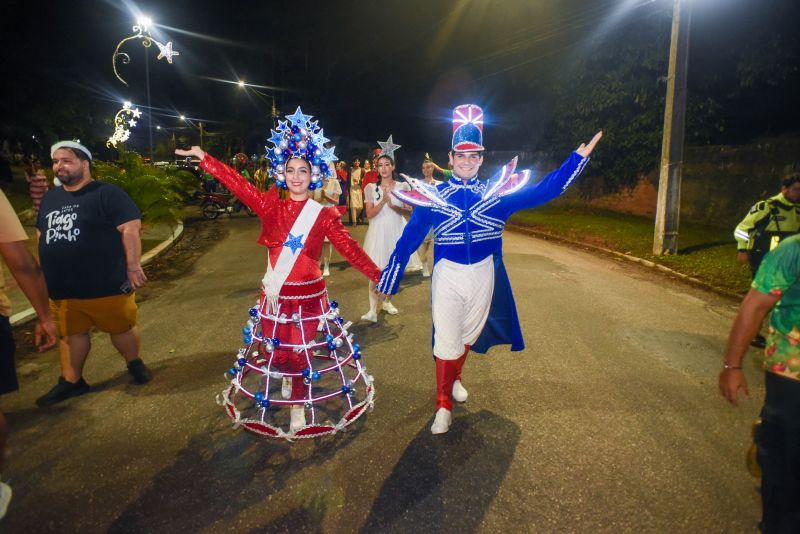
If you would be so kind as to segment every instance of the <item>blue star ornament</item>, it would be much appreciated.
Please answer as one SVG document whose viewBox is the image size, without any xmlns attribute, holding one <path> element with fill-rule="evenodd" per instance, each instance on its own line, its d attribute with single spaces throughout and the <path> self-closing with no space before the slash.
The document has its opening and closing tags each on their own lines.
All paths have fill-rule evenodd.
<svg viewBox="0 0 800 534">
<path fill-rule="evenodd" d="M 283 246 L 290 248 L 294 255 L 298 250 L 304 248 L 304 244 L 302 242 L 303 234 L 298 236 L 294 236 L 289 232 L 289 237 Z"/>
<path fill-rule="evenodd" d="M 324 129 L 320 129 L 319 132 L 312 135 L 312 141 L 317 147 L 321 147 L 330 140 L 324 136 Z"/>
<path fill-rule="evenodd" d="M 338 161 L 338 157 L 334 154 L 335 146 L 330 148 L 323 148 L 322 153 L 320 157 L 328 166 L 334 161 Z"/>
<path fill-rule="evenodd" d="M 283 136 L 280 132 L 273 130 L 271 130 L 272 135 L 269 141 L 275 145 L 279 145 L 283 138 Z"/>
<path fill-rule="evenodd" d="M 313 116 L 303 114 L 300 107 L 298 106 L 294 114 L 286 116 L 292 124 L 293 126 L 297 126 L 301 128 L 307 127 L 308 124 L 312 117 Z"/>
<path fill-rule="evenodd" d="M 289 122 L 284 120 L 280 120 L 278 121 L 277 130 L 278 132 L 282 132 L 285 131 L 289 129 L 288 123 Z"/>
<path fill-rule="evenodd" d="M 397 149 L 401 148 L 401 145 L 398 145 L 393 142 L 393 137 L 391 134 L 385 142 L 378 141 L 378 143 L 381 148 L 381 155 L 386 155 L 394 159 L 394 153 Z"/>
</svg>

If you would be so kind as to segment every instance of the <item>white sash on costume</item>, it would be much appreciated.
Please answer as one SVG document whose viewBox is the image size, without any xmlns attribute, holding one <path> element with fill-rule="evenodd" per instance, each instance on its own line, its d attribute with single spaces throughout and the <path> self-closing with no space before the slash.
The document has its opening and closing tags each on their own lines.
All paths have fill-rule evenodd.
<svg viewBox="0 0 800 534">
<path fill-rule="evenodd" d="M 274 269 L 269 259 L 267 270 L 262 280 L 262 284 L 268 304 L 268 313 L 277 314 L 278 295 L 293 268 L 300 254 L 300 249 L 304 248 L 304 244 L 323 207 L 321 204 L 309 198 L 293 225 L 290 231 L 284 246 L 288 251 L 282 249 L 275 264 Z"/>
</svg>

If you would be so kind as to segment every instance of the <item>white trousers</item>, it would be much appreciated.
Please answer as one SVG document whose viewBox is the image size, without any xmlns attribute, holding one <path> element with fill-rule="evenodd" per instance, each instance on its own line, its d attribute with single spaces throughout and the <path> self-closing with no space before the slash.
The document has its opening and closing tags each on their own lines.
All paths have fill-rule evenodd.
<svg viewBox="0 0 800 534">
<path fill-rule="evenodd" d="M 464 353 L 464 345 L 472 345 L 478 338 L 486 322 L 490 309 L 494 286 L 494 269 L 493 256 L 490 255 L 479 263 L 468 265 L 460 264 L 444 259 L 436 263 L 432 275 L 432 310 L 434 331 L 434 356 L 444 360 L 455 360 Z"/>
</svg>

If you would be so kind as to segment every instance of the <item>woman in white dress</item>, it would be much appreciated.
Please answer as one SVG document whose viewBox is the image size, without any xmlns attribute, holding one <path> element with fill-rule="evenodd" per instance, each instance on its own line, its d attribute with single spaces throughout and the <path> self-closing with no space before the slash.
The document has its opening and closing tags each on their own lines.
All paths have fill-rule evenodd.
<svg viewBox="0 0 800 534">
<path fill-rule="evenodd" d="M 333 176 L 326 179 L 323 188 L 321 188 L 322 195 L 320 201 L 323 207 L 331 207 L 338 206 L 339 200 L 342 190 L 335 174 Z M 329 276 L 330 272 L 329 267 L 333 248 L 331 242 L 325 237 L 322 257 L 323 269 L 323 276 Z"/>
<path fill-rule="evenodd" d="M 423 277 L 431 277 L 430 272 L 429 263 L 432 263 L 431 259 L 433 246 L 433 230 L 431 229 L 428 233 L 417 251 L 423 266 L 422 273 Z M 434 164 L 428 153 L 426 153 L 422 166 L 423 179 L 427 184 L 435 186 L 437 183 L 433 176 Z"/>
<path fill-rule="evenodd" d="M 360 165 L 360 159 L 356 158 L 353 163 L 353 166 L 350 175 L 350 225 L 356 225 L 362 221 L 363 199 L 363 193 L 361 183 L 364 172 Z"/>
<path fill-rule="evenodd" d="M 381 155 L 377 161 L 377 170 L 379 177 L 377 183 L 367 185 L 364 191 L 365 210 L 369 223 L 363 248 L 377 266 L 382 268 L 386 266 L 397 241 L 400 237 L 406 224 L 405 216 L 409 216 L 412 209 L 390 194 L 393 190 L 410 190 L 410 185 L 395 180 L 395 167 L 393 159 L 387 155 Z M 378 298 L 374 295 L 375 284 L 370 282 L 369 291 L 370 311 L 362 316 L 362 320 L 376 322 L 378 318 Z M 422 269 L 422 265 L 416 253 L 411 256 L 406 271 L 418 271 Z M 382 309 L 393 316 L 399 311 L 388 301 L 383 301 Z"/>
</svg>

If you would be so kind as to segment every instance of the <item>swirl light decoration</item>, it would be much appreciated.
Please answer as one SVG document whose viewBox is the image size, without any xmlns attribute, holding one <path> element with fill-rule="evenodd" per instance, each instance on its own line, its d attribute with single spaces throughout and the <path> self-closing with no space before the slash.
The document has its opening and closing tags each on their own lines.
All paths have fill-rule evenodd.
<svg viewBox="0 0 800 534">
<path fill-rule="evenodd" d="M 124 143 L 130 136 L 130 129 L 136 126 L 136 119 L 141 118 L 141 112 L 136 108 L 132 108 L 131 102 L 125 102 L 122 109 L 118 111 L 114 118 L 115 131 L 111 137 L 107 140 L 107 146 L 116 148 L 118 143 Z"/>
<path fill-rule="evenodd" d="M 119 50 L 125 42 L 136 39 L 141 39 L 144 47 L 149 48 L 154 42 L 159 49 L 159 54 L 157 60 L 164 58 L 172 65 L 173 56 L 181 55 L 172 49 L 172 42 L 168 42 L 164 45 L 152 37 L 149 31 L 147 20 L 140 20 L 132 28 L 135 34 L 121 40 L 116 47 L 112 59 L 112 68 L 117 78 L 128 87 L 128 83 L 120 76 L 116 66 L 118 59 L 124 64 L 130 63 L 130 56 L 126 53 Z"/>
</svg>

